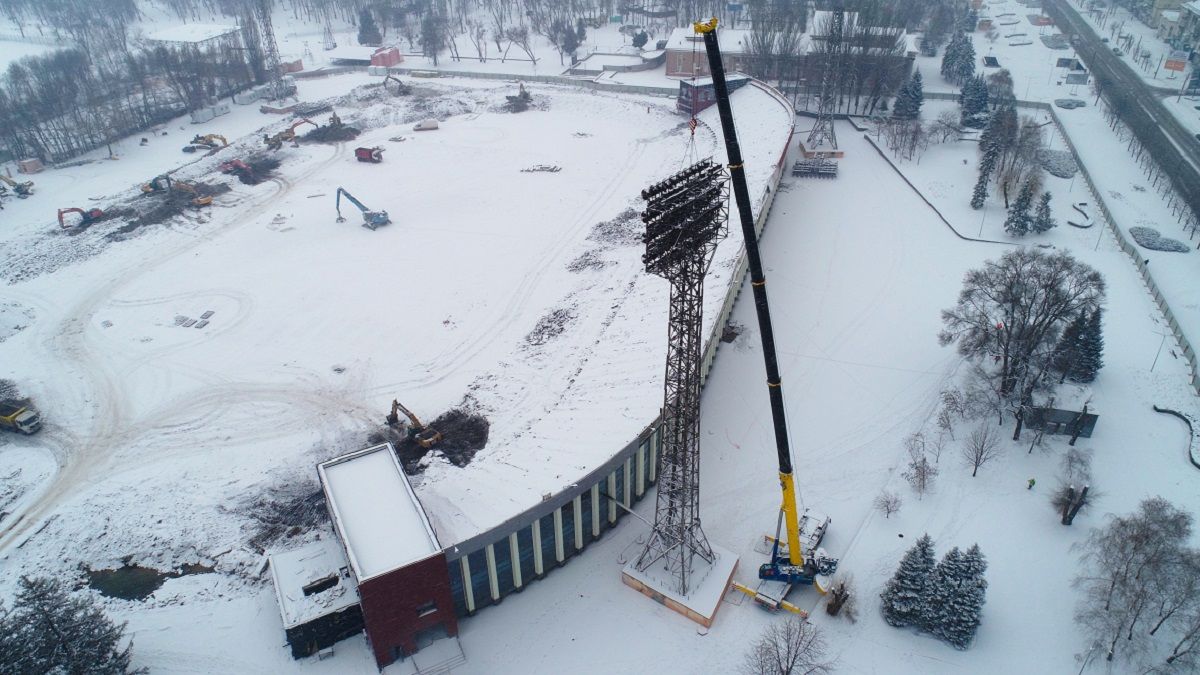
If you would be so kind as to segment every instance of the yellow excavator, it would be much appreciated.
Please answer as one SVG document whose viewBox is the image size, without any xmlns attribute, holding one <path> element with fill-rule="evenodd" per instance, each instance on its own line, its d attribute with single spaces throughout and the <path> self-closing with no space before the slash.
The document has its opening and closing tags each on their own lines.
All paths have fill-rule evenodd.
<svg viewBox="0 0 1200 675">
<path fill-rule="evenodd" d="M 12 189 L 19 198 L 26 198 L 32 195 L 34 183 L 31 181 L 18 182 L 6 175 L 0 173 L 0 181 Z"/>
<path fill-rule="evenodd" d="M 224 136 L 217 134 L 211 134 L 203 135 L 197 134 L 188 145 L 183 147 L 183 151 L 187 153 L 192 153 L 200 151 L 205 152 L 213 152 L 229 145 L 228 141 Z"/>
<path fill-rule="evenodd" d="M 391 411 L 385 418 L 388 425 L 397 428 L 404 424 L 400 419 L 401 412 L 408 420 L 408 437 L 416 442 L 420 447 L 428 449 L 433 447 L 443 439 L 441 432 L 425 425 L 410 411 L 396 400 L 392 401 Z"/>
<path fill-rule="evenodd" d="M 168 193 L 176 189 L 192 195 L 191 205 L 198 208 L 208 206 L 213 203 L 213 197 L 209 195 L 201 195 L 196 187 L 192 184 L 180 181 L 172 181 L 169 175 L 163 174 L 156 177 L 149 182 L 140 186 L 143 194 Z"/>
</svg>

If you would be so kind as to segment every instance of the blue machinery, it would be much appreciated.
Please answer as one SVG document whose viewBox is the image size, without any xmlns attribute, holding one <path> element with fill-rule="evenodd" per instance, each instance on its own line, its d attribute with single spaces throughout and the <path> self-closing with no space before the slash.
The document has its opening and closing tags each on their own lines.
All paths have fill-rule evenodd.
<svg viewBox="0 0 1200 675">
<path fill-rule="evenodd" d="M 363 218 L 363 227 L 374 230 L 379 226 L 386 225 L 391 223 L 390 219 L 386 210 L 380 211 L 372 211 L 366 206 L 343 188 L 339 187 L 337 191 L 336 206 L 338 215 L 337 222 L 345 222 L 346 218 L 341 215 L 340 204 L 343 196 L 354 205 L 361 210 Z"/>
</svg>

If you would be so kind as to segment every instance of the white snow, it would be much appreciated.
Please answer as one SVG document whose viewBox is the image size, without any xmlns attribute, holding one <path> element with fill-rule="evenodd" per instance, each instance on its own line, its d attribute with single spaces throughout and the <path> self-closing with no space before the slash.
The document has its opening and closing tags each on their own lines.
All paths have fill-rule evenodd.
<svg viewBox="0 0 1200 675">
<path fill-rule="evenodd" d="M 289 551 L 275 553 L 270 556 L 270 567 L 284 628 L 291 628 L 349 607 L 358 603 L 357 585 L 348 570 L 348 565 L 344 551 L 340 543 L 333 539 L 323 539 Z M 306 587 L 332 578 L 337 581 L 332 587 L 313 593 L 306 593 Z"/>
<path fill-rule="evenodd" d="M 318 468 L 327 497 L 335 527 L 346 548 L 359 583 L 427 557 L 442 550 L 424 511 L 401 468 L 390 442 L 342 456 L 320 464 Z"/>
</svg>

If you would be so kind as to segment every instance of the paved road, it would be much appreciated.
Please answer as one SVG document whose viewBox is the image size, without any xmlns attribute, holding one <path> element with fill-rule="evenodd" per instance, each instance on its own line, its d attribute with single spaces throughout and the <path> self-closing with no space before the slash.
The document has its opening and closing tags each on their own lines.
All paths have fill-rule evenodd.
<svg viewBox="0 0 1200 675">
<path fill-rule="evenodd" d="M 1121 58 L 1112 53 L 1111 49 L 1065 0 L 1044 0 L 1045 12 L 1052 17 L 1060 30 L 1071 38 L 1077 52 L 1091 69 L 1093 76 L 1103 83 L 1109 103 L 1119 100 L 1125 102 L 1121 117 L 1169 175 L 1175 188 L 1196 214 L 1200 212 L 1200 141 L 1166 109 L 1161 100 L 1159 90 L 1145 84 Z"/>
</svg>

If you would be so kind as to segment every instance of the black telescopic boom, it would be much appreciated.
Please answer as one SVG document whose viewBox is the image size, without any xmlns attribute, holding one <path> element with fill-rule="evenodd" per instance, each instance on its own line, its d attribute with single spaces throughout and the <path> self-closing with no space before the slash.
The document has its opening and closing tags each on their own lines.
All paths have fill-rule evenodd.
<svg viewBox="0 0 1200 675">
<path fill-rule="evenodd" d="M 731 180 L 744 238 L 764 356 L 780 474 L 792 474 L 792 467 L 783 404 L 782 391 L 764 276 L 759 251 L 748 189 L 739 145 L 736 134 L 724 70 L 715 28 L 703 34 L 728 156 Z"/>
</svg>

